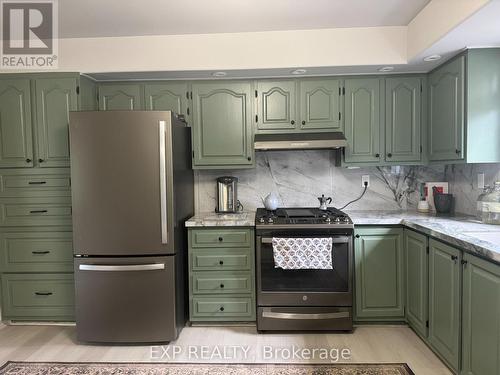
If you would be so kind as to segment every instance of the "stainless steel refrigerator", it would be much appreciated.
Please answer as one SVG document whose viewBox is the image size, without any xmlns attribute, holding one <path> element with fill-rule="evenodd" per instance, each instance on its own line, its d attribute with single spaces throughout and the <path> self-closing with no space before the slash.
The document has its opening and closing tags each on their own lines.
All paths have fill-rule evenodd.
<svg viewBox="0 0 500 375">
<path fill-rule="evenodd" d="M 70 117 L 71 178 L 72 188 L 73 226 L 77 339 L 86 342 L 119 343 L 164 342 L 174 340 L 185 323 L 185 263 L 187 251 L 187 236 L 183 222 L 193 214 L 193 174 L 191 166 L 191 129 L 170 112 L 150 111 L 104 111 L 100 112 L 71 112 Z"/>
</svg>

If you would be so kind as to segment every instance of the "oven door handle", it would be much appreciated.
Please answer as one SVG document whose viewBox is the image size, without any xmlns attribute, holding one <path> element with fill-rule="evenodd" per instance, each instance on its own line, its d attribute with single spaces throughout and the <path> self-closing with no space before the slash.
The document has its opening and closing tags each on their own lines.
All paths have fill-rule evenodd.
<svg viewBox="0 0 500 375">
<path fill-rule="evenodd" d="M 332 242 L 335 244 L 349 243 L 350 241 L 350 237 L 348 236 L 332 236 Z M 261 243 L 264 244 L 272 244 L 272 239 L 274 238 L 268 237 L 262 237 L 261 239 Z M 326 238 L 331 238 L 329 237 L 325 237 Z M 321 237 L 319 238 L 322 238 L 325 236 Z"/>
<path fill-rule="evenodd" d="M 262 318 L 282 319 L 297 320 L 316 320 L 337 319 L 348 318 L 350 317 L 350 313 L 346 311 L 345 312 L 325 313 L 282 313 L 267 311 L 262 311 Z"/>
</svg>

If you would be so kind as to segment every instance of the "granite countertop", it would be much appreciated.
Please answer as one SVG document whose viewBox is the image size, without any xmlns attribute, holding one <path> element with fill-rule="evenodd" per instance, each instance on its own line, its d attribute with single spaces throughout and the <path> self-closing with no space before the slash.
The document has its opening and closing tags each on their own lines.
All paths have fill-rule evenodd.
<svg viewBox="0 0 500 375">
<path fill-rule="evenodd" d="M 218 214 L 214 212 L 210 212 L 200 213 L 195 215 L 185 222 L 185 227 L 202 227 L 225 226 L 233 227 L 234 226 L 242 226 L 255 227 L 255 212 L 244 211 L 244 212 L 235 213 L 231 214 Z"/>
<path fill-rule="evenodd" d="M 471 216 L 438 216 L 430 214 L 423 214 L 413 211 L 347 211 L 355 225 L 403 225 L 461 248 L 474 255 L 479 255 L 500 264 L 500 225 L 495 225 L 483 224 Z"/>
</svg>

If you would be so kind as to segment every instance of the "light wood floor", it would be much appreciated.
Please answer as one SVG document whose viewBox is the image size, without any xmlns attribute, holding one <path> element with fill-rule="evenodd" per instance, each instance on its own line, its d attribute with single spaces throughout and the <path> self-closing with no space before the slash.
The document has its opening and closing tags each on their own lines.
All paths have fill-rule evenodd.
<svg viewBox="0 0 500 375">
<path fill-rule="evenodd" d="M 241 345 L 249 347 L 248 357 L 245 361 L 240 359 L 225 361 L 234 363 L 249 362 L 263 362 L 263 346 L 271 346 L 275 348 L 290 348 L 294 345 L 303 348 L 323 348 L 350 349 L 352 356 L 350 362 L 363 363 L 406 362 L 417 375 L 450 375 L 451 373 L 417 336 L 411 329 L 405 326 L 360 326 L 351 334 L 257 334 L 254 327 L 185 327 L 177 341 L 170 343 L 170 350 L 177 344 L 183 352 L 177 356 L 176 361 L 183 362 L 188 361 L 188 346 L 209 346 L 212 351 L 214 346 L 224 346 Z M 109 346 L 89 345 L 77 343 L 75 339 L 75 326 L 5 326 L 0 323 L 0 366 L 9 360 L 18 361 L 123 362 L 151 362 L 151 346 Z M 279 358 L 266 361 L 272 363 L 281 362 Z M 312 363 L 311 359 L 294 362 Z M 329 362 L 316 359 L 314 363 Z M 219 359 L 213 362 L 224 362 Z M 200 359 L 199 362 L 208 362 Z"/>
</svg>

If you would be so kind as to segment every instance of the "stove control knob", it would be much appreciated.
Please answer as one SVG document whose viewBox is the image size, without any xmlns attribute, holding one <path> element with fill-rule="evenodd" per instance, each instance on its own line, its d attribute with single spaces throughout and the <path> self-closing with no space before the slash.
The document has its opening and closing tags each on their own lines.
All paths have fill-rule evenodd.
<svg viewBox="0 0 500 375">
<path fill-rule="evenodd" d="M 344 223 L 345 222 L 349 222 L 349 218 L 347 216 L 343 218 Z"/>
<path fill-rule="evenodd" d="M 335 217 L 334 221 L 337 223 L 341 222 L 340 221 L 340 217 Z"/>
<path fill-rule="evenodd" d="M 326 217 L 325 220 L 325 222 L 330 223 L 331 222 L 331 218 L 330 217 Z"/>
<path fill-rule="evenodd" d="M 272 217 L 269 217 L 267 221 L 268 221 L 269 224 L 272 224 L 274 221 Z"/>
<path fill-rule="evenodd" d="M 259 220 L 260 223 L 264 223 L 265 221 L 266 220 L 262 217 L 260 217 Z"/>
</svg>

